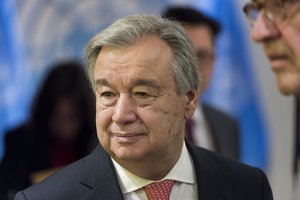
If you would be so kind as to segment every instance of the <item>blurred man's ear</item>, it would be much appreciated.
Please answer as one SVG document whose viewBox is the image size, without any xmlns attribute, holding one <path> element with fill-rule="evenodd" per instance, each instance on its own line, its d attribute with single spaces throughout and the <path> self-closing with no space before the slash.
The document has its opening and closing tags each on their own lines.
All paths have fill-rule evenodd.
<svg viewBox="0 0 300 200">
<path fill-rule="evenodd" d="M 198 103 L 199 95 L 199 91 L 197 90 L 191 90 L 189 91 L 185 94 L 186 98 L 185 116 L 186 119 L 188 119 L 192 118 L 194 112 L 197 107 Z"/>
</svg>

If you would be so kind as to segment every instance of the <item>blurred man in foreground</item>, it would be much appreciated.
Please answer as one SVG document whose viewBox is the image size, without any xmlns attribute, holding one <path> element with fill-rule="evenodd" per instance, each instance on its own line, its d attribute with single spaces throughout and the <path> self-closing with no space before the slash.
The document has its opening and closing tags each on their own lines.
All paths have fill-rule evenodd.
<svg viewBox="0 0 300 200">
<path fill-rule="evenodd" d="M 252 27 L 252 36 L 253 40 L 262 44 L 266 55 L 269 59 L 272 71 L 275 73 L 279 90 L 284 94 L 289 95 L 294 95 L 300 98 L 300 22 L 299 24 L 300 16 L 300 1 L 294 0 L 275 0 L 255 1 L 248 4 L 243 8 L 249 20 Z"/>
<path fill-rule="evenodd" d="M 296 99 L 296 108 L 295 112 L 296 114 L 295 145 L 295 154 L 294 165 L 295 183 L 296 189 L 295 194 L 295 199 L 300 199 L 300 179 L 298 170 L 300 151 L 300 104 L 299 100 L 300 96 L 300 22 L 300 0 L 252 0 L 252 2 L 245 5 L 244 11 L 252 27 L 252 37 L 254 41 L 262 44 L 266 55 L 270 62 L 271 70 L 275 73 L 278 89 L 285 95 L 294 95 Z"/>
</svg>

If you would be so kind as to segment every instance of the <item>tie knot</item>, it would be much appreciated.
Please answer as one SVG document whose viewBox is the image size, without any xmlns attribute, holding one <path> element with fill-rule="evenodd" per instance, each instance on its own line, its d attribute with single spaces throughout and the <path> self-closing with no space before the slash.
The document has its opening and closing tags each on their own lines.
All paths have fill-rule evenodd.
<svg viewBox="0 0 300 200">
<path fill-rule="evenodd" d="M 174 180 L 162 180 L 164 181 L 156 182 L 155 182 L 146 186 L 145 187 L 144 189 L 146 193 L 148 200 L 169 200 L 169 198 L 172 188 L 174 184 Z"/>
</svg>

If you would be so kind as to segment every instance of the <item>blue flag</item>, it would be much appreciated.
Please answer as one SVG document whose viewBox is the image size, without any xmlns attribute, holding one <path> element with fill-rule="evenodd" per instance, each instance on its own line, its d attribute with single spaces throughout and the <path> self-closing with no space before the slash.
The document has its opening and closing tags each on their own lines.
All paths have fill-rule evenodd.
<svg viewBox="0 0 300 200">
<path fill-rule="evenodd" d="M 26 107 L 28 99 L 28 88 L 26 88 L 26 81 L 28 77 L 26 73 L 24 51 L 21 38 L 21 29 L 19 25 L 14 0 L 1 0 L 0 3 L 0 70 L 0 139 L 0 158 L 2 157 L 3 151 L 3 137 L 5 132 L 14 125 L 19 123 L 25 120 L 27 113 Z"/>
<path fill-rule="evenodd" d="M 254 69 L 251 59 L 250 48 L 248 42 L 247 36 L 244 31 L 247 23 L 240 8 L 237 8 L 237 2 L 233 0 L 211 0 L 207 1 L 199 1 L 195 6 L 217 20 L 222 24 L 222 32 L 217 42 L 216 55 L 216 65 L 210 88 L 206 92 L 203 97 L 203 101 L 210 103 L 231 114 L 237 118 L 240 124 L 241 132 L 241 161 L 251 165 L 266 169 L 268 160 L 267 159 L 268 152 L 267 141 L 267 128 L 263 114 L 260 98 L 258 97 L 257 83 L 253 69 Z"/>
</svg>

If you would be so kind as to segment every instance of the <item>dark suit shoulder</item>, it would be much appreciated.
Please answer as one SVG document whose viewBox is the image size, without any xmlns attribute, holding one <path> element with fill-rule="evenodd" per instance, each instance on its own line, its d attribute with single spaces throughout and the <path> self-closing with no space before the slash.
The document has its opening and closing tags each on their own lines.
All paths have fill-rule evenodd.
<svg viewBox="0 0 300 200">
<path fill-rule="evenodd" d="M 249 174 L 256 174 L 259 169 L 237 161 L 211 151 L 200 147 L 192 146 L 188 148 L 190 148 L 194 158 L 198 161 L 205 162 L 205 164 L 203 163 L 203 166 L 209 166 L 209 170 L 214 173 L 217 174 L 221 175 L 222 174 L 230 176 L 230 174 L 234 175 L 242 174 L 246 173 L 246 178 L 248 177 L 250 178 Z"/>
<path fill-rule="evenodd" d="M 193 146 L 188 145 L 191 153 L 194 160 L 195 166 L 201 168 L 198 171 L 197 178 L 203 176 L 209 176 L 214 177 L 217 181 L 219 186 L 223 192 L 227 196 L 232 197 L 228 199 L 257 199 L 255 200 L 261 199 L 265 200 L 273 199 L 272 194 L 269 183 L 266 176 L 264 172 L 258 168 L 250 166 L 228 158 L 205 149 Z M 196 171 L 197 174 L 197 168 Z"/>
</svg>

